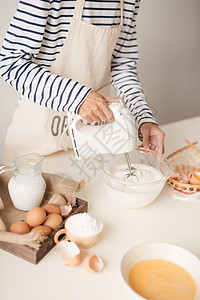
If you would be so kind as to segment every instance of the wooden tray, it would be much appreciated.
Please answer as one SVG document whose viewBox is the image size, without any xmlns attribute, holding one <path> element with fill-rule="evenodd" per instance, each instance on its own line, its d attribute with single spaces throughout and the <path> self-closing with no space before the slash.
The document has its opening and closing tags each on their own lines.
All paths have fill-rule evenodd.
<svg viewBox="0 0 200 300">
<path fill-rule="evenodd" d="M 36 264 L 55 246 L 54 239 L 54 235 L 60 228 L 64 227 L 65 218 L 60 226 L 59 226 L 54 230 L 51 233 L 47 238 L 41 245 L 39 250 L 26 246 L 5 242 L 0 242 L 0 248 L 34 264 Z M 12 204 L 7 187 L 7 184 L 12 175 L 13 174 L 3 173 L 0 178 L 0 195 L 4 203 L 5 207 L 3 211 L 1 212 L 1 216 L 8 230 L 10 226 L 13 222 L 20 221 L 25 219 L 26 212 L 23 212 L 16 209 Z M 76 189 L 73 193 L 72 191 L 77 184 L 76 183 L 65 178 L 61 177 L 57 175 L 46 173 L 42 173 L 47 185 L 47 188 L 41 206 L 48 202 L 53 193 L 59 193 L 68 199 L 67 190 L 70 191 L 70 195 L 76 194 Z M 88 203 L 84 200 L 76 198 L 76 204 L 73 208 L 71 215 L 79 213 L 87 212 L 88 208 Z"/>
</svg>

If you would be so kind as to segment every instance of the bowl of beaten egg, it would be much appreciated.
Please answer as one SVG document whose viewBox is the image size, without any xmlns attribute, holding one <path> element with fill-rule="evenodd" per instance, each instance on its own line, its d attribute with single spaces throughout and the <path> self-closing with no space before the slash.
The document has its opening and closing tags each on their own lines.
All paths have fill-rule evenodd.
<svg viewBox="0 0 200 300">
<path fill-rule="evenodd" d="M 146 243 L 134 247 L 127 252 L 123 257 L 121 262 L 120 269 L 123 280 L 133 295 L 133 299 L 140 300 L 144 299 L 153 300 L 200 300 L 200 260 L 195 255 L 180 247 L 175 245 L 164 243 Z"/>
</svg>

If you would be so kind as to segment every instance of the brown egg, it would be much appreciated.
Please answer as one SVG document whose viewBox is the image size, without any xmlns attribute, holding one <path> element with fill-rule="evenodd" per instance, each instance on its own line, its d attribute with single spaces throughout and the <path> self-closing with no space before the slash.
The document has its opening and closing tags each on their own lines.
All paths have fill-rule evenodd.
<svg viewBox="0 0 200 300">
<path fill-rule="evenodd" d="M 47 203 L 49 204 L 45 204 L 43 207 L 43 208 L 46 212 L 48 214 L 56 213 L 57 214 L 61 214 L 61 210 L 59 206 L 53 204 Z"/>
<path fill-rule="evenodd" d="M 56 229 L 63 221 L 62 217 L 58 214 L 57 214 L 51 213 L 53 214 L 50 214 L 47 216 L 45 221 L 43 225 L 49 226 L 52 229 Z"/>
<path fill-rule="evenodd" d="M 49 203 L 59 206 L 61 205 L 65 205 L 67 203 L 66 200 L 62 195 L 56 193 L 54 194 L 53 194 L 49 201 Z"/>
<path fill-rule="evenodd" d="M 34 227 L 40 225 L 45 221 L 46 217 L 46 213 L 44 209 L 40 207 L 35 207 L 33 208 L 27 212 L 26 217 L 26 221 L 30 226 Z"/>
<path fill-rule="evenodd" d="M 13 223 L 10 227 L 10 232 L 21 234 L 25 234 L 30 232 L 31 230 L 31 228 L 26 222 L 22 221 L 21 222 L 17 222 Z"/>
<path fill-rule="evenodd" d="M 30 231 L 42 231 L 42 233 L 44 236 L 48 236 L 52 231 L 52 229 L 48 226 L 42 225 L 38 225 L 40 226 L 37 226 L 31 229 L 33 230 Z"/>
</svg>

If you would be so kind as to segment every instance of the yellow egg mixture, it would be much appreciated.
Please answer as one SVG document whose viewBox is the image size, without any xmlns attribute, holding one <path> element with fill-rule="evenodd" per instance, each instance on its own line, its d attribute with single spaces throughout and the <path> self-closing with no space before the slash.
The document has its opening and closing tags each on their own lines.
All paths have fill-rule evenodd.
<svg viewBox="0 0 200 300">
<path fill-rule="evenodd" d="M 150 300 L 193 300 L 195 296 L 196 292 L 196 284 L 194 280 L 190 274 L 186 270 L 174 263 L 165 260 L 155 259 L 149 260 L 144 260 L 133 265 L 129 273 L 129 283 L 132 289 L 141 296 Z"/>
</svg>

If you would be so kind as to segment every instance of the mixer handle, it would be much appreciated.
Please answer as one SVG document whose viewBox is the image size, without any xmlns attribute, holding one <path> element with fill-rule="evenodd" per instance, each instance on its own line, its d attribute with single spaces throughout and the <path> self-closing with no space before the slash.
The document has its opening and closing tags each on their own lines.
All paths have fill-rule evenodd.
<svg viewBox="0 0 200 300">
<path fill-rule="evenodd" d="M 77 122 L 76 123 L 80 120 L 84 120 L 80 115 L 71 113 L 72 112 L 67 112 L 68 119 L 68 123 L 66 127 L 64 129 L 61 135 L 60 142 L 61 146 L 64 151 L 68 151 L 68 147 L 64 144 L 64 137 L 66 133 L 73 121 Z M 123 96 L 119 98 L 119 101 L 122 106 L 125 107 L 124 99 L 125 97 Z M 114 103 L 110 103 L 111 106 Z"/>
<path fill-rule="evenodd" d="M 74 119 L 74 117 L 72 113 L 68 112 L 67 114 L 68 118 L 68 122 L 66 127 L 64 129 L 61 135 L 60 142 L 60 144 L 63 150 L 67 152 L 68 150 L 68 146 L 67 148 L 64 144 L 64 137 L 67 132 L 67 131 L 69 128 L 69 127 L 73 121 Z"/>
<path fill-rule="evenodd" d="M 66 133 L 73 121 L 78 122 L 79 120 L 83 120 L 83 119 L 80 115 L 74 114 L 70 112 L 67 113 L 68 119 L 68 123 L 66 127 L 64 129 L 61 135 L 60 142 L 60 144 L 63 150 L 67 152 L 68 151 L 68 147 L 64 144 L 64 137 Z"/>
</svg>

